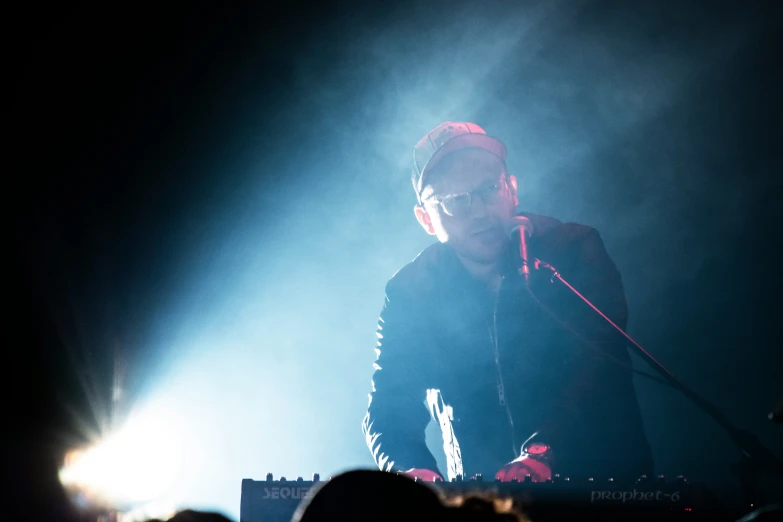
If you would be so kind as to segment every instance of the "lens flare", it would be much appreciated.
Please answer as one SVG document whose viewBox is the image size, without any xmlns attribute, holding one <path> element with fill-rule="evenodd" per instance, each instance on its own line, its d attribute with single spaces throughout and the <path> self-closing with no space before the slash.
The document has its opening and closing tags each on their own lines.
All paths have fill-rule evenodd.
<svg viewBox="0 0 783 522">
<path fill-rule="evenodd" d="M 60 480 L 65 488 L 87 498 L 90 502 L 105 504 L 117 508 L 136 505 L 152 500 L 163 494 L 176 477 L 181 458 L 181 445 L 175 431 L 177 424 L 170 413 L 161 408 L 148 407 L 131 414 L 122 428 L 91 448 L 74 450 L 66 455 L 64 465 L 60 472 Z"/>
</svg>

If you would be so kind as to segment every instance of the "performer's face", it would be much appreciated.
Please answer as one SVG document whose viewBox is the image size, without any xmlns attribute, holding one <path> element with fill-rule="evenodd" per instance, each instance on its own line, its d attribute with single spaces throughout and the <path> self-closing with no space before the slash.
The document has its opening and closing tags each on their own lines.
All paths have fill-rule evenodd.
<svg viewBox="0 0 783 522">
<path fill-rule="evenodd" d="M 505 172 L 504 162 L 492 154 L 481 149 L 470 148 L 453 153 L 442 159 L 429 175 L 428 184 L 422 191 L 423 203 L 415 208 L 417 219 L 425 230 L 453 248 L 459 255 L 478 262 L 493 262 L 502 253 L 506 241 L 505 223 L 515 215 L 518 202 L 516 179 Z"/>
</svg>

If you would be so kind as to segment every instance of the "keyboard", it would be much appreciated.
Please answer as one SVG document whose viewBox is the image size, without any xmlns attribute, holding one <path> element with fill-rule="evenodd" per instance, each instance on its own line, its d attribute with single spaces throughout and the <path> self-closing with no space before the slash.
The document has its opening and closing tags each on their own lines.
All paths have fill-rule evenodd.
<svg viewBox="0 0 783 522">
<path fill-rule="evenodd" d="M 582 521 L 598 521 L 611 522 L 656 520 L 729 522 L 737 519 L 735 514 L 726 514 L 719 508 L 717 500 L 699 486 L 691 484 L 681 476 L 674 480 L 667 480 L 663 477 L 642 477 L 631 483 L 621 483 L 610 480 L 575 480 L 556 476 L 550 481 L 537 483 L 526 480 L 519 482 L 505 482 L 485 481 L 478 477 L 467 480 L 429 482 L 423 483 L 446 495 L 450 495 L 491 492 L 505 498 L 511 497 L 524 513 L 535 522 L 568 519 Z M 265 480 L 243 479 L 242 484 L 240 514 L 240 522 L 289 522 L 300 503 L 316 492 L 321 479 L 316 473 L 312 480 L 276 478 L 269 473 Z"/>
</svg>

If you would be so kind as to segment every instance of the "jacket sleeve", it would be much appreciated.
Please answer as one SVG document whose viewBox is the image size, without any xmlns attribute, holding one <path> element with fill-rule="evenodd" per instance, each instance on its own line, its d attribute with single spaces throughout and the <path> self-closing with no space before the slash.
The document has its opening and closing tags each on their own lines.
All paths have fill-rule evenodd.
<svg viewBox="0 0 783 522">
<path fill-rule="evenodd" d="M 555 465 L 559 462 L 572 463 L 554 471 L 572 475 L 591 474 L 633 478 L 653 471 L 652 453 L 646 436 L 633 382 L 630 359 L 625 338 L 586 304 L 558 282 L 562 298 L 569 301 L 564 318 L 573 331 L 572 346 L 565 347 L 574 355 L 571 376 L 558 405 L 540 427 L 535 438 L 552 446 Z M 621 275 L 610 258 L 597 230 L 587 227 L 579 227 L 573 237 L 571 263 L 566 264 L 560 275 L 622 329 L 626 331 L 628 311 Z"/>
<path fill-rule="evenodd" d="M 382 471 L 403 471 L 413 468 L 420 468 L 437 471 L 436 461 L 426 446 L 425 431 L 431 417 L 426 406 L 426 372 L 430 366 L 427 362 L 425 329 L 422 324 L 423 316 L 415 311 L 414 302 L 395 286 L 392 281 L 386 286 L 386 297 L 379 321 L 377 334 L 378 338 L 372 383 L 368 409 L 362 423 L 362 430 L 375 462 Z"/>
</svg>

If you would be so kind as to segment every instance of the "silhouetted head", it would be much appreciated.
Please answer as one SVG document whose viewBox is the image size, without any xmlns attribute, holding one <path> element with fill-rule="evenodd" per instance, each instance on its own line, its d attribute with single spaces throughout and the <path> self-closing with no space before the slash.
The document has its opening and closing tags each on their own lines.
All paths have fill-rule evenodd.
<svg viewBox="0 0 783 522">
<path fill-rule="evenodd" d="M 216 512 L 211 512 L 191 510 L 186 510 L 179 512 L 167 521 L 169 522 L 232 522 L 230 519 Z"/>
<path fill-rule="evenodd" d="M 464 495 L 457 495 L 444 499 L 444 504 L 447 508 L 447 514 L 445 519 L 449 522 L 530 522 L 530 520 L 515 507 L 512 499 L 500 497 L 490 492 L 477 493 L 475 492 Z"/>
<path fill-rule="evenodd" d="M 352 521 L 389 520 L 430 522 L 444 519 L 445 509 L 437 493 L 429 487 L 402 475 L 374 470 L 354 470 L 337 476 L 313 489 L 294 516 L 292 522 Z"/>
</svg>

